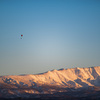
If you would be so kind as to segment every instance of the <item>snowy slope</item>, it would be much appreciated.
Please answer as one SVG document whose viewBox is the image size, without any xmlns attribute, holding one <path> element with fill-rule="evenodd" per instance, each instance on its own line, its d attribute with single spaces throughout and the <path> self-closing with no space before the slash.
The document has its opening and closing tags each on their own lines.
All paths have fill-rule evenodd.
<svg viewBox="0 0 100 100">
<path fill-rule="evenodd" d="M 69 69 L 55 70 L 46 72 L 46 73 L 34 75 L 14 75 L 4 76 L 0 76 L 0 92 L 1 96 L 4 96 L 6 93 L 6 96 L 14 95 L 13 96 L 17 94 L 17 96 L 22 95 L 24 93 L 37 93 L 35 94 L 42 93 L 49 93 L 60 92 L 69 91 L 65 88 L 71 88 L 69 89 L 76 88 L 81 88 L 81 87 L 85 88 L 91 86 L 100 86 L 100 66 L 96 66 L 98 67 L 82 68 L 73 68 Z"/>
</svg>

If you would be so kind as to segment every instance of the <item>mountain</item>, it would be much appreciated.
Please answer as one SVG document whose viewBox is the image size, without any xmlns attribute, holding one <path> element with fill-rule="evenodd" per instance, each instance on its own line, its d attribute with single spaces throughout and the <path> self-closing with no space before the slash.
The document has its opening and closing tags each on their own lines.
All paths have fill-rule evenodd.
<svg viewBox="0 0 100 100">
<path fill-rule="evenodd" d="M 100 91 L 100 66 L 96 66 L 96 67 L 83 68 L 79 68 L 63 69 L 49 71 L 41 74 L 33 75 L 16 75 L 0 76 L 0 98 L 11 98 L 22 97 L 26 98 L 33 97 L 39 97 L 43 94 L 44 95 L 48 94 L 49 96 L 52 95 L 56 94 L 56 97 L 60 92 L 60 94 L 69 93 L 73 93 L 74 96 L 79 96 L 74 94 L 75 93 L 80 92 L 84 90 L 85 92 L 84 92 L 85 94 L 83 95 L 89 94 L 86 91 L 95 91 L 95 93 L 99 91 Z"/>
</svg>

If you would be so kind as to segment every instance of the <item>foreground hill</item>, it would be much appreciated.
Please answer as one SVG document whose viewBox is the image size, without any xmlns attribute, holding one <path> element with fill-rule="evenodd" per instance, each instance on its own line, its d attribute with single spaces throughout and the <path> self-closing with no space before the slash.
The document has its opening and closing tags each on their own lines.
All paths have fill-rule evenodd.
<svg viewBox="0 0 100 100">
<path fill-rule="evenodd" d="M 8 98 L 13 97 L 29 97 L 34 95 L 37 96 L 36 94 L 51 94 L 67 92 L 82 91 L 80 90 L 88 89 L 87 91 L 91 90 L 100 91 L 100 66 L 96 66 L 98 67 L 82 68 L 78 68 L 64 69 L 49 71 L 41 74 L 33 75 L 14 75 L 4 76 L 0 76 L 0 97 L 4 98 L 4 97 Z"/>
</svg>

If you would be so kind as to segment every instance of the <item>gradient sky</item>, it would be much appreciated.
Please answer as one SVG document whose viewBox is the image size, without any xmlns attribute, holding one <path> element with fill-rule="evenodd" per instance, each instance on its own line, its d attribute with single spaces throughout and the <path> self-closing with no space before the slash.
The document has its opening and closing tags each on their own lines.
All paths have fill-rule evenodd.
<svg viewBox="0 0 100 100">
<path fill-rule="evenodd" d="M 45 72 L 49 70 L 64 68 L 85 67 L 99 66 L 100 64 L 100 0 L 0 0 L 0 75 L 10 75 L 29 74 L 33 74 Z M 23 34 L 23 39 L 19 39 L 21 34 Z"/>
</svg>

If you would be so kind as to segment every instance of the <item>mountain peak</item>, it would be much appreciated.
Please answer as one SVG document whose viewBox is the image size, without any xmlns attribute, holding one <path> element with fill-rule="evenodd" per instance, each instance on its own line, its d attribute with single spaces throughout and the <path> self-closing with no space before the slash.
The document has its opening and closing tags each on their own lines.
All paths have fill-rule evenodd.
<svg viewBox="0 0 100 100">
<path fill-rule="evenodd" d="M 92 86 L 100 86 L 100 66 L 95 66 L 97 67 L 81 68 L 77 67 L 77 68 L 64 69 L 54 70 L 39 74 L 35 75 L 17 75 L 1 76 L 0 79 L 0 86 L 2 89 L 0 92 L 1 94 L 4 93 L 2 94 L 6 93 L 2 91 L 6 90 L 7 94 L 8 88 L 9 88 L 11 92 L 9 92 L 15 94 L 15 90 L 19 92 L 20 94 L 21 92 L 20 88 L 21 89 L 23 89 L 23 92 L 26 93 L 26 90 L 29 94 L 31 90 L 32 91 L 35 93 L 41 93 L 41 91 L 44 93 L 49 93 L 51 90 L 51 94 L 53 92 L 62 91 L 66 91 L 66 88 L 84 88 Z"/>
</svg>

